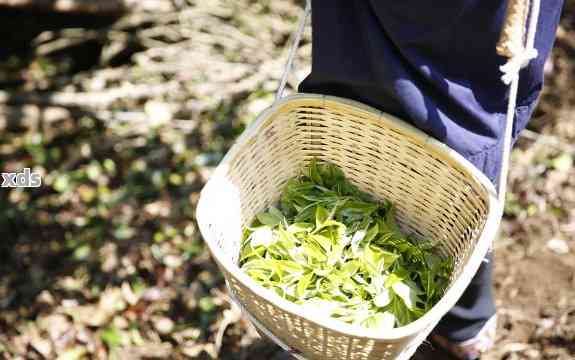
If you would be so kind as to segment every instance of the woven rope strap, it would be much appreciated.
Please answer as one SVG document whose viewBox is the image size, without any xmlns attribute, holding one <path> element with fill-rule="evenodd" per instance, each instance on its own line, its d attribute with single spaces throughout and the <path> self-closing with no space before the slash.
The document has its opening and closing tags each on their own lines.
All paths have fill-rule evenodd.
<svg viewBox="0 0 575 360">
<path fill-rule="evenodd" d="M 529 12 L 528 3 L 523 0 L 508 0 L 505 21 L 500 34 L 500 38 L 496 48 L 498 54 L 510 58 L 521 51 L 524 46 L 524 36 L 525 34 L 524 27 L 527 21 Z"/>
<path fill-rule="evenodd" d="M 294 38 L 282 76 L 278 89 L 276 93 L 275 102 L 279 101 L 282 97 L 287 83 L 287 80 L 291 71 L 296 52 L 299 46 L 305 27 L 308 18 L 311 11 L 311 0 L 307 0 L 304 12 L 300 17 L 299 24 L 296 32 Z"/>
<path fill-rule="evenodd" d="M 528 64 L 530 60 L 537 57 L 537 51 L 534 47 L 535 37 L 539 15 L 540 5 L 540 0 L 508 0 L 507 14 L 505 19 L 502 34 L 497 48 L 498 54 L 508 57 L 508 62 L 500 68 L 503 73 L 502 80 L 505 84 L 511 84 L 506 117 L 505 132 L 503 145 L 502 164 L 498 185 L 498 197 L 502 216 L 505 201 L 512 143 L 513 124 L 514 120 L 518 88 L 520 70 Z M 527 35 L 525 33 L 527 20 L 528 20 Z M 521 47 L 516 44 L 523 44 Z"/>
</svg>

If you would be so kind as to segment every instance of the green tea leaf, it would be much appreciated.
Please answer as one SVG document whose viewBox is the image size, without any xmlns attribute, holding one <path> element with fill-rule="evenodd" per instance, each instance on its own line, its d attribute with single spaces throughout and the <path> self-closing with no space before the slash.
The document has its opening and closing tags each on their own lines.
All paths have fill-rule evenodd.
<svg viewBox="0 0 575 360">
<path fill-rule="evenodd" d="M 341 267 L 341 272 L 346 276 L 350 278 L 354 275 L 356 274 L 360 267 L 360 265 L 359 261 L 355 260 L 351 260 L 347 262 Z"/>
<path fill-rule="evenodd" d="M 300 223 L 295 223 L 288 226 L 287 231 L 288 231 L 293 234 L 295 234 L 303 232 L 309 232 L 313 230 L 314 229 L 314 225 L 313 224 L 302 222 L 298 222 Z"/>
<path fill-rule="evenodd" d="M 261 212 L 256 215 L 257 219 L 263 224 L 265 225 L 272 226 L 272 227 L 277 225 L 281 222 L 282 218 L 270 212 Z"/>
<path fill-rule="evenodd" d="M 390 302 L 391 301 L 391 297 L 388 289 L 383 288 L 380 293 L 375 296 L 374 299 L 374 304 L 378 307 L 383 307 L 387 306 Z"/>
<path fill-rule="evenodd" d="M 378 312 L 368 317 L 362 324 L 366 328 L 380 331 L 384 331 L 389 330 L 393 328 L 396 320 L 394 315 L 389 312 L 384 312 L 382 313 Z"/>
<path fill-rule="evenodd" d="M 315 220 L 316 226 L 318 228 L 322 227 L 325 222 L 329 219 L 329 212 L 324 208 L 320 206 L 319 205 L 316 209 L 315 216 L 316 222 Z"/>
<path fill-rule="evenodd" d="M 418 296 L 419 292 L 417 288 L 416 288 L 414 284 L 408 281 L 398 281 L 393 283 L 391 287 L 396 295 L 400 297 L 407 308 L 411 310 L 416 306 L 416 304 L 419 300 Z"/>
<path fill-rule="evenodd" d="M 326 261 L 327 259 L 325 252 L 322 249 L 317 243 L 309 242 L 307 242 L 302 245 L 303 254 L 304 253 L 308 258 L 312 258 L 317 260 L 321 262 L 322 261 Z"/>
<path fill-rule="evenodd" d="M 299 281 L 297 285 L 296 291 L 296 295 L 298 298 L 302 298 L 305 296 L 305 292 L 306 290 L 310 285 L 312 281 L 314 274 L 312 273 L 307 273 L 309 274 L 303 276 Z"/>
<path fill-rule="evenodd" d="M 271 245 L 274 241 L 274 234 L 272 230 L 268 227 L 262 227 L 253 232 L 250 237 L 250 242 L 251 246 L 256 247 L 261 245 L 266 247 Z"/>
<path fill-rule="evenodd" d="M 313 159 L 310 163 L 308 172 L 309 176 L 313 181 L 314 183 L 319 185 L 323 185 L 323 181 L 318 167 L 317 160 Z"/>
</svg>

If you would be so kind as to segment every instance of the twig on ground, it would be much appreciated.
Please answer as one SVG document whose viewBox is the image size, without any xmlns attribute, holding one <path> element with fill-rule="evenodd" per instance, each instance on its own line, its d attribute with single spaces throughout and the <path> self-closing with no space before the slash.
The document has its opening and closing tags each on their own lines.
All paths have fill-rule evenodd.
<svg viewBox="0 0 575 360">
<path fill-rule="evenodd" d="M 135 100 L 160 96 L 177 90 L 178 84 L 173 82 L 162 84 L 143 84 L 135 85 L 127 84 L 123 86 L 99 92 L 75 93 L 69 92 L 33 92 L 11 93 L 4 91 L 0 91 L 0 104 L 33 104 L 45 106 L 52 105 L 66 107 L 106 108 L 116 101 L 121 100 Z"/>
</svg>

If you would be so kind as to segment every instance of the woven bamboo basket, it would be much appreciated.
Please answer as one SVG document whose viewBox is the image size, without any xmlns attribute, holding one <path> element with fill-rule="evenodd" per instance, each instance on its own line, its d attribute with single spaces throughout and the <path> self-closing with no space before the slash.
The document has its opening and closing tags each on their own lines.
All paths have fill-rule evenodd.
<svg viewBox="0 0 575 360">
<path fill-rule="evenodd" d="M 536 54 L 533 47 L 540 0 L 510 0 L 497 52 L 510 59 L 502 69 L 504 83 L 511 84 L 503 145 L 503 164 L 497 194 L 492 184 L 479 170 L 453 150 L 402 120 L 358 102 L 331 96 L 311 94 L 299 94 L 281 99 L 287 77 L 310 7 L 308 0 L 274 104 L 262 113 L 239 138 L 222 161 L 202 191 L 197 210 L 197 220 L 202 234 L 213 256 L 224 275 L 230 296 L 261 334 L 268 337 L 300 359 L 360 360 L 369 359 L 409 359 L 439 321 L 457 302 L 481 264 L 497 233 L 502 214 L 520 69 Z M 251 222 L 257 213 L 276 203 L 287 180 L 298 175 L 313 158 L 338 165 L 352 183 L 376 198 L 390 200 L 395 204 L 397 220 L 403 230 L 417 237 L 438 242 L 441 255 L 453 257 L 455 265 L 448 288 L 440 301 L 422 317 L 407 325 L 382 333 L 357 327 L 309 312 L 257 284 L 238 267 L 242 229 Z M 528 22 L 528 30 L 525 37 L 525 26 Z"/>
<path fill-rule="evenodd" d="M 230 292 L 263 332 L 269 332 L 285 345 L 309 359 L 383 359 L 408 358 L 441 318 L 456 302 L 477 270 L 487 251 L 498 227 L 497 200 L 493 185 L 474 167 L 454 151 L 398 118 L 353 101 L 336 97 L 308 94 L 298 94 L 281 100 L 262 113 L 242 135 L 219 165 L 202 191 L 198 206 L 197 221 L 210 250 L 225 276 Z M 329 318 L 319 318 L 257 284 L 239 269 L 238 260 L 242 227 L 249 224 L 256 214 L 278 201 L 284 182 L 298 174 L 313 157 L 340 166 L 348 178 L 361 189 L 379 198 L 391 200 L 397 207 L 397 220 L 404 230 L 419 237 L 436 241 L 440 244 L 441 253 L 455 258 L 455 266 L 450 285 L 443 299 L 424 316 L 410 324 L 382 334 L 360 329 Z"/>
</svg>

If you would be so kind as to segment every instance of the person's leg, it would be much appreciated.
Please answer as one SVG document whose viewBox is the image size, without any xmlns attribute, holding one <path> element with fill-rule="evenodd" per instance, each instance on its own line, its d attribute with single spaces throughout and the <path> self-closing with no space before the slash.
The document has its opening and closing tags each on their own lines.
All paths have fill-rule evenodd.
<svg viewBox="0 0 575 360">
<path fill-rule="evenodd" d="M 493 346 L 495 338 L 496 322 L 496 311 L 492 288 L 493 257 L 491 252 L 486 258 L 468 287 L 457 303 L 444 317 L 433 331 L 432 341 L 448 350 L 461 359 L 474 359 Z"/>
<path fill-rule="evenodd" d="M 313 34 L 312 73 L 300 84 L 300 91 L 338 96 L 359 101 L 404 119 L 460 153 L 479 169 L 495 184 L 500 168 L 501 142 L 508 89 L 499 79 L 502 60 L 494 50 L 506 9 L 506 3 L 498 0 L 455 0 L 444 6 L 421 0 L 413 0 L 394 2 L 331 0 L 312 0 L 312 20 Z M 469 287 L 453 309 L 445 316 L 435 330 L 436 342 L 458 354 L 462 359 L 471 358 L 481 350 L 490 346 L 494 338 L 495 320 L 495 306 L 492 289 L 492 258 L 488 255 L 488 261 L 482 265 Z M 542 3 L 536 42 L 539 58 L 523 70 L 515 122 L 516 135 L 527 123 L 542 85 L 543 65 L 551 50 L 563 0 L 549 0 Z"/>
</svg>

